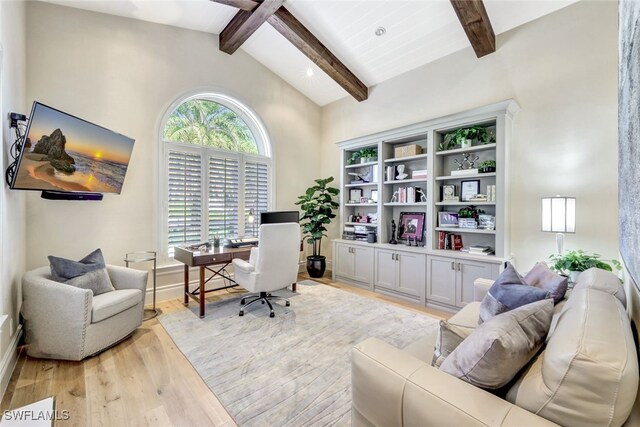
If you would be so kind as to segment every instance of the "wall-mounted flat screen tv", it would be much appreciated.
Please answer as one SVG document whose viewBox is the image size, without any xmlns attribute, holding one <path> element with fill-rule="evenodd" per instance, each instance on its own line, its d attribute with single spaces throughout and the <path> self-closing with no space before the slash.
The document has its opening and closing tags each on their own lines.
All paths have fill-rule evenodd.
<svg viewBox="0 0 640 427">
<path fill-rule="evenodd" d="M 12 189 L 80 193 L 111 193 L 120 194 L 127 170 L 134 143 L 133 139 L 66 113 L 38 102 L 34 102 L 29 120 L 25 138 L 18 162 L 17 170 L 11 186 Z"/>
</svg>

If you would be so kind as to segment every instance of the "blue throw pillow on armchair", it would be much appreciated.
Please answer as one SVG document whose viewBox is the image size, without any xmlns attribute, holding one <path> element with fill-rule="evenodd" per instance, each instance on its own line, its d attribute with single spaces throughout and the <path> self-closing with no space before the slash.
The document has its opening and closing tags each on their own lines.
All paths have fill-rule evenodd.
<svg viewBox="0 0 640 427">
<path fill-rule="evenodd" d="M 100 249 L 97 249 L 79 261 L 75 261 L 53 256 L 48 256 L 50 264 L 51 274 L 54 281 L 85 289 L 90 289 L 96 295 L 115 290 L 107 273 L 104 258 Z"/>
<path fill-rule="evenodd" d="M 520 274 L 515 269 L 511 263 L 507 263 L 505 270 L 500 274 L 483 299 L 480 306 L 480 314 L 479 323 L 482 323 L 497 315 L 514 309 L 527 304 L 545 299 L 550 297 L 549 291 L 528 285 Z"/>
</svg>

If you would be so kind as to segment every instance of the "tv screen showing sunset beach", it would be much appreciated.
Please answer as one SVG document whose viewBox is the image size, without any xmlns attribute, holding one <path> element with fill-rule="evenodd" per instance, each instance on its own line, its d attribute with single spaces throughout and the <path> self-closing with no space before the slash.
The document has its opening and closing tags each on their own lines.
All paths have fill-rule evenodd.
<svg viewBox="0 0 640 427">
<path fill-rule="evenodd" d="M 34 102 L 17 172 L 12 187 L 13 189 L 77 192 L 120 193 L 135 140 L 39 103 Z"/>
</svg>

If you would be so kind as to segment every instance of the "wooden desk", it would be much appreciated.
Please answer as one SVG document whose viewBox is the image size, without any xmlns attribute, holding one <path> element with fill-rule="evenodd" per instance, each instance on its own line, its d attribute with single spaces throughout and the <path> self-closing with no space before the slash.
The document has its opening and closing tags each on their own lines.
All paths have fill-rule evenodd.
<svg viewBox="0 0 640 427">
<path fill-rule="evenodd" d="M 176 247 L 175 250 L 174 258 L 184 264 L 184 304 L 188 306 L 190 297 L 199 303 L 199 315 L 201 319 L 205 316 L 205 293 L 238 286 L 236 282 L 226 274 L 225 268 L 231 263 L 234 258 L 239 258 L 248 261 L 250 257 L 251 246 L 239 248 L 212 248 L 208 251 L 191 250 L 184 248 Z M 189 289 L 189 267 L 199 267 L 200 271 L 199 280 L 199 286 L 192 293 Z M 206 290 L 206 284 L 217 275 L 233 283 L 232 285 Z M 207 270 L 213 274 L 210 277 L 205 279 L 205 274 Z M 217 269 L 211 268 L 217 265 Z"/>
</svg>

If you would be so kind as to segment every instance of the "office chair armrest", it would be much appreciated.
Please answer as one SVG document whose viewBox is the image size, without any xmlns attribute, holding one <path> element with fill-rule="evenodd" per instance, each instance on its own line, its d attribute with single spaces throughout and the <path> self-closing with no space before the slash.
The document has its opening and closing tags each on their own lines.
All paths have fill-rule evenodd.
<svg viewBox="0 0 640 427">
<path fill-rule="evenodd" d="M 254 266 L 249 263 L 246 261 L 238 258 L 234 258 L 232 262 L 234 269 L 240 270 L 244 273 L 248 274 L 254 272 L 255 270 Z"/>
</svg>

